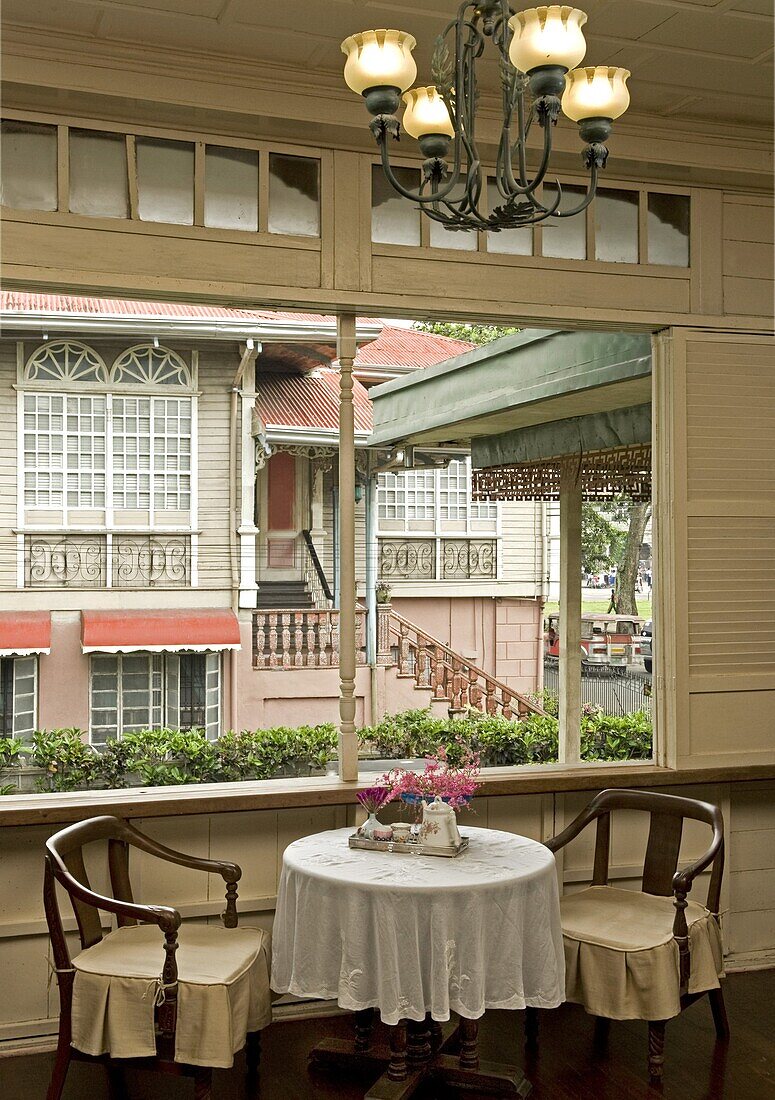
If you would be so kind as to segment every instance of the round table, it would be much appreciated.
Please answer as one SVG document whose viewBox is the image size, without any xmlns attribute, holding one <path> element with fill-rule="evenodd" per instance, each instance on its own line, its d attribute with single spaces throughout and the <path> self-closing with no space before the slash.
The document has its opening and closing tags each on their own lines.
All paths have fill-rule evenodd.
<svg viewBox="0 0 775 1100">
<path fill-rule="evenodd" d="M 291 844 L 285 851 L 273 931 L 272 987 L 276 992 L 337 1001 L 340 1006 L 361 1014 L 378 1008 L 383 1022 L 393 1027 L 409 1020 L 427 1029 L 457 1013 L 465 1021 L 477 1021 L 487 1009 L 554 1008 L 564 1000 L 564 960 L 555 859 L 545 846 L 528 838 L 495 830 L 464 827 L 463 834 L 471 839 L 469 849 L 456 858 L 349 849 L 350 828 L 308 836 Z M 475 1026 L 463 1027 L 469 1072 L 478 1066 Z M 353 1049 L 365 1050 L 363 1026 Z M 438 1038 L 438 1027 L 429 1029 Z"/>
</svg>

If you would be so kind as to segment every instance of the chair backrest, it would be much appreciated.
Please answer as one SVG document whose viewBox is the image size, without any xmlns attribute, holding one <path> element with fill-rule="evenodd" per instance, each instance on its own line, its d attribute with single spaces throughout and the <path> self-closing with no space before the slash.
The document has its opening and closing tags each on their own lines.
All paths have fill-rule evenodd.
<svg viewBox="0 0 775 1100">
<path fill-rule="evenodd" d="M 66 872 L 88 891 L 92 889 L 84 862 L 83 850 L 86 844 L 106 840 L 112 896 L 120 901 L 133 902 L 129 872 L 128 852 L 130 844 L 147 850 L 153 842 L 120 818 L 110 816 L 101 816 L 74 824 L 60 831 L 46 841 L 46 859 L 44 889 L 44 904 L 57 967 L 69 966 L 69 958 L 55 885 L 58 880 L 68 894 L 77 924 L 82 948 L 90 947 L 101 940 L 103 935 L 99 910 L 78 898 L 63 877 L 62 872 Z M 119 926 L 138 923 L 132 918 L 119 914 L 117 918 Z"/>
<path fill-rule="evenodd" d="M 614 810 L 636 810 L 650 813 L 650 825 L 643 870 L 642 892 L 669 897 L 673 892 L 673 879 L 678 867 L 684 819 L 691 819 L 705 822 L 714 831 L 711 843 L 703 858 L 704 866 L 712 866 L 707 901 L 708 910 L 718 914 L 724 859 L 723 816 L 716 806 L 702 801 L 663 793 L 628 790 L 606 790 L 597 795 L 581 814 L 590 822 L 596 819 L 597 823 L 593 878 L 593 885 L 606 885 L 608 881 L 610 846 L 610 815 Z"/>
</svg>

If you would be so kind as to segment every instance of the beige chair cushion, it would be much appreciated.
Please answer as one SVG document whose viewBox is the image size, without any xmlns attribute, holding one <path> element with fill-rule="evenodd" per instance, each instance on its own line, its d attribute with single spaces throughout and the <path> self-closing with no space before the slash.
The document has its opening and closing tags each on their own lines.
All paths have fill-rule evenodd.
<svg viewBox="0 0 775 1100">
<path fill-rule="evenodd" d="M 672 897 L 661 897 L 640 892 L 599 886 L 563 896 L 560 903 L 566 966 L 566 1000 L 584 1005 L 588 1013 L 612 1019 L 663 1020 L 680 1013 L 679 951 L 672 934 L 675 911 Z M 718 923 L 703 906 L 689 901 L 685 915 L 689 926 L 690 966 L 689 992 L 694 993 L 718 987 L 723 971 L 723 957 Z"/>
<path fill-rule="evenodd" d="M 179 931 L 179 945 L 176 958 L 179 973 L 175 1055 L 176 1062 L 229 1069 L 234 1055 L 245 1043 L 246 1033 L 264 1028 L 271 1020 L 269 981 L 270 936 L 261 929 L 184 924 Z M 90 1055 L 109 1054 L 117 1058 L 153 1057 L 155 1053 L 154 1005 L 164 960 L 164 938 L 157 926 L 143 925 L 119 928 L 73 959 L 74 979 L 72 1046 Z"/>
</svg>

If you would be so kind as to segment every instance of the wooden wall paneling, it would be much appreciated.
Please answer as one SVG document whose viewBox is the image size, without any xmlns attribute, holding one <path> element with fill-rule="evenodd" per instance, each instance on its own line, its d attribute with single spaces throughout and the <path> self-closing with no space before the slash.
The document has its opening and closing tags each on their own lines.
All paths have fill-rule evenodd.
<svg viewBox="0 0 775 1100">
<path fill-rule="evenodd" d="M 487 827 L 526 836 L 536 840 L 544 839 L 544 795 L 527 795 L 493 799 L 489 799 Z M 479 822 L 475 816 L 467 816 L 461 819 L 461 824 L 479 826 Z"/>
<path fill-rule="evenodd" d="M 136 146 L 136 140 L 134 135 L 128 133 L 125 138 L 127 163 L 127 176 L 130 219 L 139 220 L 139 207 L 137 173 Z"/>
<path fill-rule="evenodd" d="M 334 155 L 332 150 L 322 150 L 320 160 L 320 223 L 321 245 L 321 261 L 320 284 L 322 288 L 330 289 L 334 288 L 335 236 L 335 205 L 334 198 L 335 188 Z M 263 155 L 268 159 L 267 154 Z"/>
<path fill-rule="evenodd" d="M 58 197 L 57 206 L 59 212 L 69 212 L 69 128 L 61 124 L 57 128 L 57 193 Z"/>
<path fill-rule="evenodd" d="M 334 154 L 334 217 L 333 222 L 334 244 L 334 285 L 337 290 L 357 291 L 361 289 L 360 251 L 366 213 L 363 209 L 362 158 L 358 153 L 337 150 Z M 369 203 L 369 231 L 370 227 L 370 207 Z"/>
<path fill-rule="evenodd" d="M 208 876 L 202 872 L 174 866 L 137 850 L 130 852 L 130 876 L 135 894 L 135 900 L 142 904 L 169 904 L 176 906 L 206 903 L 209 899 L 208 890 Z M 168 847 L 190 854 L 207 856 L 209 849 L 209 818 L 205 815 L 186 815 L 175 818 L 142 820 L 135 822 L 137 828 Z"/>
<path fill-rule="evenodd" d="M 775 285 L 773 281 L 773 203 L 771 197 L 763 195 L 726 193 L 724 197 L 722 227 L 723 309 L 718 312 L 760 315 L 772 322 Z"/>
<path fill-rule="evenodd" d="M 279 868 L 276 840 L 278 829 L 278 810 L 212 815 L 209 819 L 209 846 L 207 854 L 209 858 L 236 862 L 242 869 L 243 874 L 238 887 L 240 901 L 237 908 L 242 913 L 254 899 L 276 897 Z M 216 900 L 223 896 L 224 889 L 222 879 L 218 876 L 209 876 L 209 900 Z"/>
<path fill-rule="evenodd" d="M 692 313 L 719 314 L 723 313 L 722 245 L 720 229 L 722 222 L 723 198 L 722 192 L 708 189 L 694 189 L 691 194 L 690 257 L 690 300 Z"/>
</svg>

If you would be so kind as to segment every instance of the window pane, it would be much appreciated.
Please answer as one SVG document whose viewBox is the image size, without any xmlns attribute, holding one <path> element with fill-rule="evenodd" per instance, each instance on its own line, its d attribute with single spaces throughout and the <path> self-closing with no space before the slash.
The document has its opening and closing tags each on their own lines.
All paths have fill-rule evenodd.
<svg viewBox="0 0 775 1100">
<path fill-rule="evenodd" d="M 0 737 L 11 737 L 13 733 L 13 658 L 0 658 Z"/>
<path fill-rule="evenodd" d="M 319 193 L 319 160 L 271 153 L 269 160 L 270 174 L 268 224 L 269 232 L 318 237 L 320 233 Z"/>
<path fill-rule="evenodd" d="M 138 137 L 136 143 L 139 216 L 141 220 L 189 225 L 193 224 L 194 201 L 194 147 L 192 143 L 142 137 Z"/>
<path fill-rule="evenodd" d="M 543 222 L 543 235 L 542 254 L 547 257 L 578 259 L 586 259 L 586 211 L 572 217 L 559 219 L 550 218 Z M 559 210 L 569 210 L 577 206 L 586 193 L 586 188 L 574 185 L 562 185 L 562 197 Z M 549 205 L 556 198 L 556 185 L 550 184 L 544 187 L 544 205 Z"/>
<path fill-rule="evenodd" d="M 648 258 L 650 263 L 684 267 L 689 266 L 689 239 L 690 205 L 689 196 L 649 193 L 648 198 Z"/>
<path fill-rule="evenodd" d="M 476 251 L 478 247 L 478 234 L 473 231 L 450 230 L 437 222 L 430 220 L 430 247 L 472 251 Z M 450 198 L 454 200 L 461 198 L 465 190 L 462 185 L 453 189 Z"/>
<path fill-rule="evenodd" d="M 381 166 L 374 165 L 372 171 L 372 242 L 418 246 L 421 242 L 421 213 L 413 203 L 399 195 L 392 187 L 386 178 Z M 417 189 L 420 183 L 419 171 L 411 168 L 399 167 L 393 170 L 396 178 L 400 184 L 406 188 Z"/>
<path fill-rule="evenodd" d="M 57 210 L 57 127 L 24 122 L 2 121 L 2 162 L 0 174 L 0 203 L 5 206 L 28 209 Z"/>
<path fill-rule="evenodd" d="M 638 263 L 638 220 L 639 196 L 637 191 L 610 189 L 600 189 L 597 194 L 593 204 L 595 217 L 595 247 L 596 259 L 609 262 Z"/>
<path fill-rule="evenodd" d="M 72 212 L 95 216 L 127 218 L 129 214 L 126 147 L 126 141 L 123 135 L 91 131 L 70 129 L 70 185 L 69 208 Z"/>
<path fill-rule="evenodd" d="M 179 677 L 179 723 L 181 728 L 205 727 L 207 719 L 206 714 L 207 699 L 206 694 L 206 666 L 207 658 L 205 654 L 184 654 L 180 656 Z"/>
<path fill-rule="evenodd" d="M 531 226 L 517 229 L 505 230 L 498 232 L 489 232 L 487 236 L 487 250 L 492 253 L 520 255 L 532 255 L 533 247 L 533 235 Z M 494 181 L 488 181 L 489 212 L 502 205 L 504 201 Z"/>
<path fill-rule="evenodd" d="M 205 158 L 205 226 L 258 231 L 258 151 L 252 150 L 213 146 L 206 146 Z"/>
</svg>

